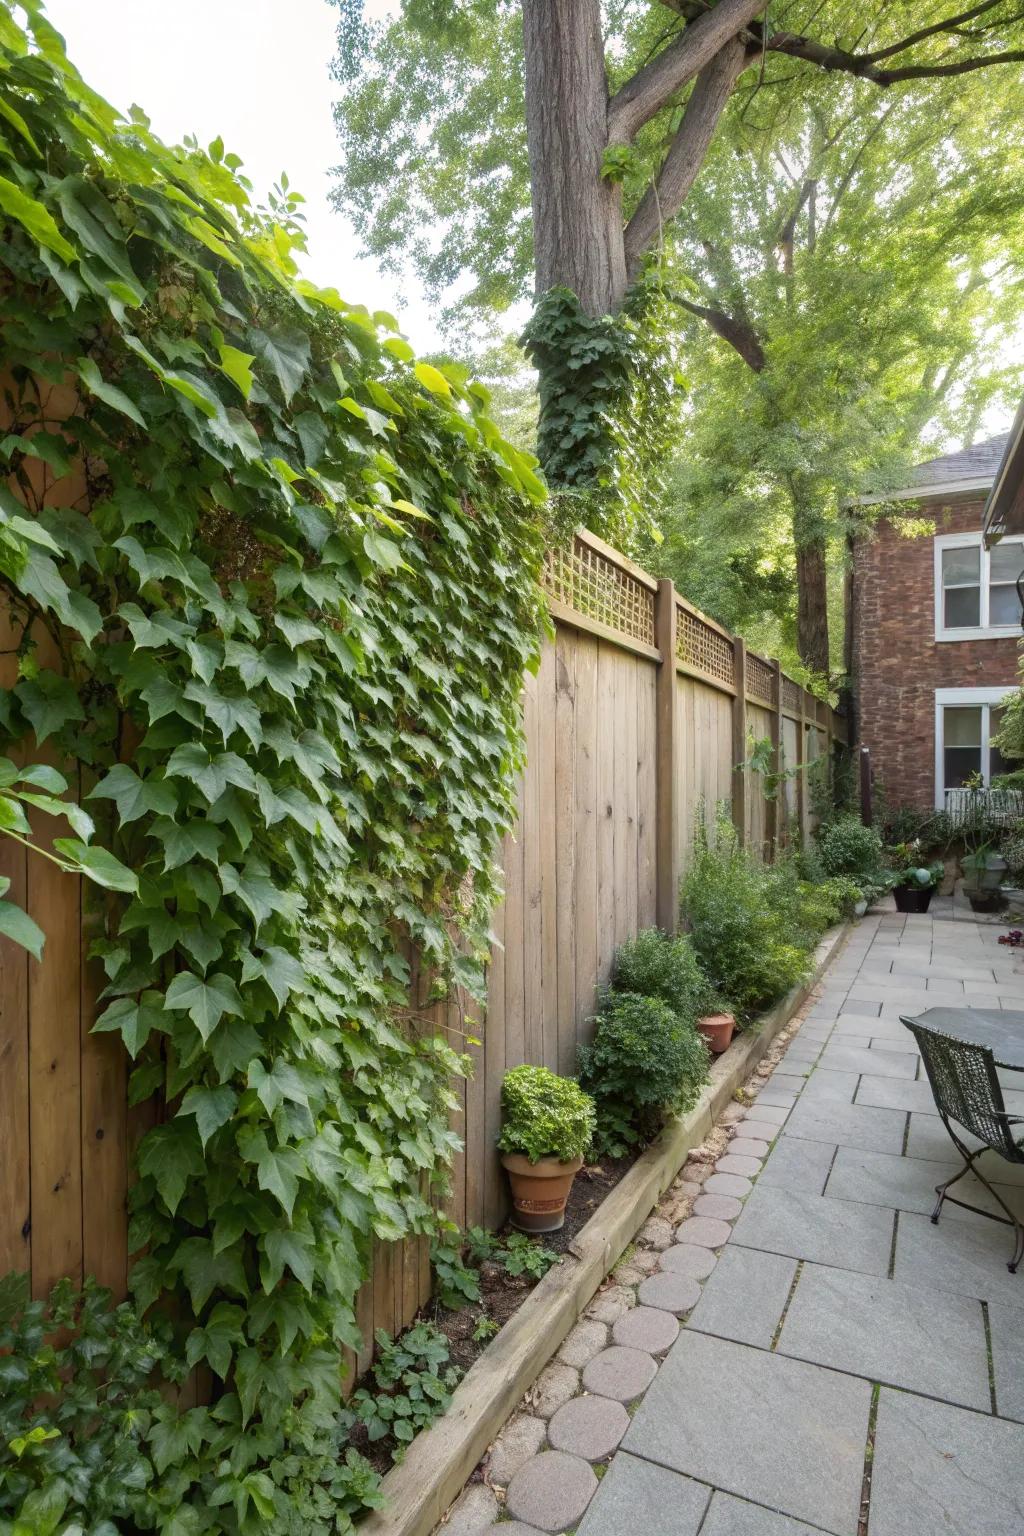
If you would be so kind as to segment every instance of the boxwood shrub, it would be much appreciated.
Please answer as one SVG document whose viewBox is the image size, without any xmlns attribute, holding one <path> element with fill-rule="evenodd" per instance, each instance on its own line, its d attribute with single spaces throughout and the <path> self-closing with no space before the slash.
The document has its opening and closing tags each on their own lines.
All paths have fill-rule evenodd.
<svg viewBox="0 0 1024 1536">
<path fill-rule="evenodd" d="M 523 1154 L 532 1163 L 551 1157 L 567 1162 L 588 1154 L 594 1132 L 595 1108 L 593 1101 L 574 1079 L 560 1076 L 542 1066 L 522 1065 L 506 1073 L 502 1086 L 503 1127 L 497 1143 L 502 1152 Z"/>
<path fill-rule="evenodd" d="M 595 1021 L 593 1042 L 579 1047 L 580 1080 L 597 1104 L 597 1146 L 602 1153 L 617 1156 L 654 1137 L 668 1113 L 689 1109 L 708 1077 L 709 1052 L 691 1019 L 682 1017 L 661 998 L 611 991 Z"/>
</svg>

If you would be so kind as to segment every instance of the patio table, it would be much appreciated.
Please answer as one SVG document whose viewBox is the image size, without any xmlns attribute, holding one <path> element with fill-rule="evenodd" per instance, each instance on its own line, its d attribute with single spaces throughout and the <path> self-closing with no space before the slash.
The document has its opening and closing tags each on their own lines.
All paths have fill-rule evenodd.
<svg viewBox="0 0 1024 1536">
<path fill-rule="evenodd" d="M 935 1007 L 908 1017 L 924 1026 L 967 1043 L 991 1048 L 996 1065 L 1006 1069 L 1024 1072 L 1024 1011 L 960 1007 Z M 906 1018 L 901 1016 L 901 1022 L 906 1023 Z"/>
</svg>

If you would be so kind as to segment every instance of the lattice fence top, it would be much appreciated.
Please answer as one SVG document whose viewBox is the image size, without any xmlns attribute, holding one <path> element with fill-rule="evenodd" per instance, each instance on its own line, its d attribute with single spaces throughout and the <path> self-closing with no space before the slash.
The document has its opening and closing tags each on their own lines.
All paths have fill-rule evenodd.
<svg viewBox="0 0 1024 1536">
<path fill-rule="evenodd" d="M 782 700 L 783 708 L 791 713 L 799 715 L 802 709 L 802 688 L 787 677 L 782 677 Z"/>
<path fill-rule="evenodd" d="M 734 654 L 732 641 L 712 626 L 685 608 L 677 607 L 677 632 L 676 649 L 678 658 L 717 680 L 732 685 L 734 681 Z"/>
<path fill-rule="evenodd" d="M 543 583 L 549 596 L 580 613 L 651 647 L 655 646 L 654 593 L 628 571 L 576 537 L 571 548 L 553 548 L 547 552 Z"/>
<path fill-rule="evenodd" d="M 747 662 L 747 689 L 750 694 L 771 706 L 774 702 L 774 672 L 771 666 L 757 655 L 748 653 Z"/>
</svg>

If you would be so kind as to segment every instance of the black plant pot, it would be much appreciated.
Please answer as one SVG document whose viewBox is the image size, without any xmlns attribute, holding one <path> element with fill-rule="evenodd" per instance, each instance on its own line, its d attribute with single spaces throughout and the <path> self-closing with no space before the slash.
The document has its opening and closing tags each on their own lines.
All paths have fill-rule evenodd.
<svg viewBox="0 0 1024 1536">
<path fill-rule="evenodd" d="M 894 886 L 893 893 L 897 910 L 904 913 L 927 913 L 934 890 L 933 885 L 925 888 L 908 884 Z"/>
</svg>

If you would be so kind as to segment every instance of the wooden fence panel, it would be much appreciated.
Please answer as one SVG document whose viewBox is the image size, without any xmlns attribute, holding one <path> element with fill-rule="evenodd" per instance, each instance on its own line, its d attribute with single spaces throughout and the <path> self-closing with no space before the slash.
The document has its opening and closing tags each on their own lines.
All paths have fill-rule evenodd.
<svg viewBox="0 0 1024 1536">
<path fill-rule="evenodd" d="M 494 913 L 486 1014 L 459 999 L 427 1008 L 427 980 L 410 955 L 412 1028 L 439 1028 L 473 1063 L 472 1077 L 458 1088 L 456 1127 L 466 1146 L 454 1164 L 445 1210 L 459 1225 L 498 1226 L 506 1215 L 506 1192 L 495 1145 L 500 1128 L 500 1087 L 506 1069 L 529 1060 L 571 1074 L 619 943 L 657 920 L 659 882 L 687 866 L 698 804 L 710 819 L 723 802 L 741 816 L 748 846 L 768 853 L 775 818 L 756 775 L 734 771 L 749 738 L 778 737 L 786 765 L 828 753 L 843 724 L 752 652 L 595 538 L 579 535 L 572 555 L 560 553 L 550 583 L 556 627 L 522 693 L 527 762 L 517 787 L 517 819 L 500 852 L 506 894 Z M 84 957 L 99 916 L 76 882 L 10 841 L 0 838 L 0 871 L 48 934 L 44 965 L 0 939 L 0 1269 L 29 1269 L 38 1295 L 63 1274 L 95 1273 L 122 1296 L 127 1271 L 125 1197 L 135 1146 L 160 1115 L 159 1105 L 125 1106 L 126 1061 L 114 1036 L 91 1036 L 101 978 Z M 427 1243 L 419 1239 L 399 1245 L 374 1243 L 371 1275 L 356 1304 L 365 1346 L 348 1360 L 354 1374 L 370 1364 L 373 1330 L 401 1331 L 430 1297 Z M 810 828 L 805 775 L 786 789 L 786 811 Z M 669 635 L 675 654 L 661 656 L 657 635 Z M 12 683 L 8 659 L 0 657 L 0 683 Z M 674 827 L 672 838 L 659 839 L 659 827 Z M 659 758 L 673 769 L 659 775 Z"/>
</svg>

